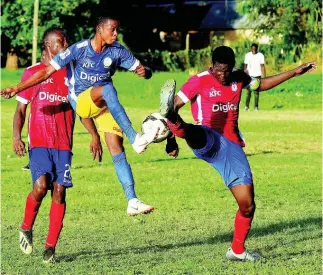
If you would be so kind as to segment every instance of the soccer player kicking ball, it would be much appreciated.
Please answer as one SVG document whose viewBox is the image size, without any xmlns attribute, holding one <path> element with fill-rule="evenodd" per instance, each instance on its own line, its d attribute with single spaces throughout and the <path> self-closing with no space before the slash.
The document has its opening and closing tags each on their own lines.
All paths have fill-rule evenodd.
<svg viewBox="0 0 323 275">
<path fill-rule="evenodd" d="M 21 133 L 25 122 L 27 106 L 30 102 L 31 107 L 28 125 L 29 163 L 33 184 L 33 188 L 27 197 L 23 222 L 22 222 L 19 234 L 20 248 L 26 254 L 31 254 L 33 250 L 33 241 L 32 230 L 38 211 L 43 199 L 46 195 L 49 189 L 52 193 L 52 201 L 49 216 L 49 228 L 43 256 L 44 263 L 51 263 L 55 262 L 55 249 L 60 233 L 62 229 L 66 206 L 66 188 L 72 187 L 72 181 L 70 170 L 72 155 L 72 139 L 75 117 L 74 112 L 67 100 L 68 90 L 66 83 L 66 70 L 62 69 L 54 73 L 50 78 L 38 85 L 24 90 L 16 97 L 17 101 L 17 107 L 14 115 L 13 132 L 14 139 L 13 144 L 14 152 L 21 157 L 26 154 L 25 144 L 21 138 Z M 67 48 L 67 39 L 64 29 L 53 27 L 44 32 L 43 39 L 43 45 L 44 49 L 42 57 L 42 62 L 36 64 L 24 70 L 22 78 L 23 81 L 49 65 L 51 58 L 61 50 Z"/>
<path fill-rule="evenodd" d="M 96 122 L 96 126 L 92 120 L 81 120 L 86 129 L 89 131 L 93 138 L 95 138 L 98 130 L 101 136 L 105 141 L 112 157 L 116 172 L 119 180 L 122 185 L 128 201 L 127 214 L 131 216 L 151 212 L 155 209 L 151 206 L 143 203 L 137 199 L 134 187 L 134 180 L 131 168 L 127 160 L 123 145 L 123 132 L 127 136 L 134 150 L 138 153 L 144 152 L 149 144 L 154 140 L 159 129 L 154 132 L 140 134 L 135 131 L 124 109 L 118 100 L 117 93 L 112 81 L 112 77 L 119 66 L 133 72 L 146 79 L 151 78 L 152 74 L 150 69 L 144 66 L 123 46 L 116 41 L 118 32 L 118 22 L 115 16 L 106 15 L 98 18 L 95 34 L 93 38 L 83 40 L 71 46 L 64 51 L 58 54 L 52 59 L 47 67 L 40 70 L 28 79 L 15 86 L 1 90 L 1 96 L 8 99 L 23 90 L 47 80 L 56 71 L 66 66 L 69 85 L 69 92 L 68 99 L 73 108 L 81 118 L 94 118 Z"/>
<path fill-rule="evenodd" d="M 249 164 L 243 149 L 245 145 L 238 128 L 239 105 L 243 88 L 257 89 L 260 84 L 260 91 L 268 90 L 291 78 L 314 70 L 317 65 L 313 62 L 304 64 L 290 71 L 273 76 L 264 78 L 260 80 L 252 78 L 242 71 L 233 69 L 235 65 L 235 56 L 232 48 L 221 46 L 215 49 L 212 54 L 212 65 L 210 69 L 193 76 L 180 88 L 178 94 L 174 97 L 176 87 L 175 81 L 171 79 L 166 81 L 161 90 L 160 113 L 168 119 L 168 125 L 175 136 L 185 139 L 195 155 L 208 163 L 217 170 L 232 193 L 238 205 L 238 209 L 234 223 L 233 243 L 225 255 L 229 260 L 254 261 L 262 257 L 258 254 L 246 252 L 245 241 L 250 230 L 256 207 L 254 197 L 253 179 Z M 179 115 L 177 111 L 189 101 L 191 102 L 191 110 L 194 118 L 198 125 L 185 123 Z"/>
</svg>

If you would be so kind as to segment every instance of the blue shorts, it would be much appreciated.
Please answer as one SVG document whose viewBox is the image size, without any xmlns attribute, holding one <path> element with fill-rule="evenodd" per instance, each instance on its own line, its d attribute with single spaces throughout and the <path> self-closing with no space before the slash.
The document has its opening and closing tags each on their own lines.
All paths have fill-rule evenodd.
<svg viewBox="0 0 323 275">
<path fill-rule="evenodd" d="M 73 187 L 72 180 L 70 169 L 72 157 L 72 152 L 65 150 L 61 150 L 49 148 L 32 148 L 29 152 L 30 169 L 32 177 L 33 183 L 41 176 L 46 174 L 50 176 L 50 181 L 66 187 L 66 188 Z"/>
<path fill-rule="evenodd" d="M 204 148 L 198 149 L 193 150 L 194 154 L 199 158 L 204 160 L 207 162 L 219 172 L 225 183 L 227 187 L 231 189 L 232 187 L 243 184 L 253 184 L 253 180 L 251 170 L 248 161 L 244 152 L 240 145 L 229 140 L 215 130 L 210 128 L 206 126 L 197 126 L 202 127 L 205 131 L 207 139 L 207 142 Z"/>
</svg>

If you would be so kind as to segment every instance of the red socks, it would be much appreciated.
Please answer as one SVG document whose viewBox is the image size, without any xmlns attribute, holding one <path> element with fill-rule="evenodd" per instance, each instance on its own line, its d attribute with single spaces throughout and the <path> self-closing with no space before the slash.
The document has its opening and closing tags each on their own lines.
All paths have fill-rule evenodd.
<svg viewBox="0 0 323 275">
<path fill-rule="evenodd" d="M 27 196 L 25 209 L 24 218 L 23 222 L 21 226 L 21 229 L 25 230 L 29 230 L 32 229 L 34 222 L 38 213 L 38 212 L 41 202 L 38 202 L 33 199 L 32 194 L 33 193 L 29 193 L 29 195 Z"/>
<path fill-rule="evenodd" d="M 239 210 L 238 210 L 236 214 L 236 216 L 234 226 L 234 232 L 232 245 L 232 249 L 234 253 L 239 254 L 243 253 L 245 250 L 244 244 L 250 230 L 253 217 L 247 218 L 242 216 Z"/>
<path fill-rule="evenodd" d="M 52 203 L 51 206 L 49 217 L 50 217 L 49 230 L 46 242 L 45 248 L 46 248 L 50 247 L 55 248 L 57 242 L 62 228 L 63 226 L 63 221 L 65 213 L 66 206 L 65 202 L 64 204 L 60 204 Z"/>
<path fill-rule="evenodd" d="M 169 120 L 168 119 L 167 124 L 172 133 L 177 137 L 184 138 L 185 138 L 186 135 L 185 130 L 183 126 L 182 119 L 177 119 L 179 120 L 175 123 L 173 123 Z"/>
</svg>

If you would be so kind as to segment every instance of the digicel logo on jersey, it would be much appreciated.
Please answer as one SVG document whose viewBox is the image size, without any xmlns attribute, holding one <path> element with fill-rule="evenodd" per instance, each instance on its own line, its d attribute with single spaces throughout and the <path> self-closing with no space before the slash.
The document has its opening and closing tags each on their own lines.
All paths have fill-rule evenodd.
<svg viewBox="0 0 323 275">
<path fill-rule="evenodd" d="M 103 74 L 97 74 L 93 75 L 85 73 L 86 72 L 81 72 L 80 75 L 80 79 L 90 81 L 92 83 L 103 80 L 108 79 L 110 75 L 110 72 Z"/>
<path fill-rule="evenodd" d="M 238 105 L 236 104 L 232 104 L 229 102 L 225 104 L 219 103 L 221 104 L 213 104 L 212 109 L 213 112 L 223 111 L 222 112 L 234 111 L 238 109 Z"/>
<path fill-rule="evenodd" d="M 48 100 L 50 102 L 54 102 L 56 101 L 65 103 L 69 101 L 68 100 L 67 97 L 56 94 L 58 93 L 52 94 L 47 93 L 49 92 L 45 92 L 41 91 L 39 94 L 39 99 L 42 100 Z"/>
</svg>

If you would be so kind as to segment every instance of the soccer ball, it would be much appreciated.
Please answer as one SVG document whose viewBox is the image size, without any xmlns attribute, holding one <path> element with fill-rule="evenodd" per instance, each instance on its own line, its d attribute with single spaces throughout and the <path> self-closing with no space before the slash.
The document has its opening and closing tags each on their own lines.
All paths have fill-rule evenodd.
<svg viewBox="0 0 323 275">
<path fill-rule="evenodd" d="M 167 119 L 160 115 L 160 113 L 152 113 L 145 118 L 142 123 L 142 131 L 143 133 L 147 133 L 153 131 L 157 128 L 159 127 L 158 135 L 154 143 L 159 143 L 163 141 L 168 138 L 171 134 L 171 132 L 167 125 Z"/>
</svg>

